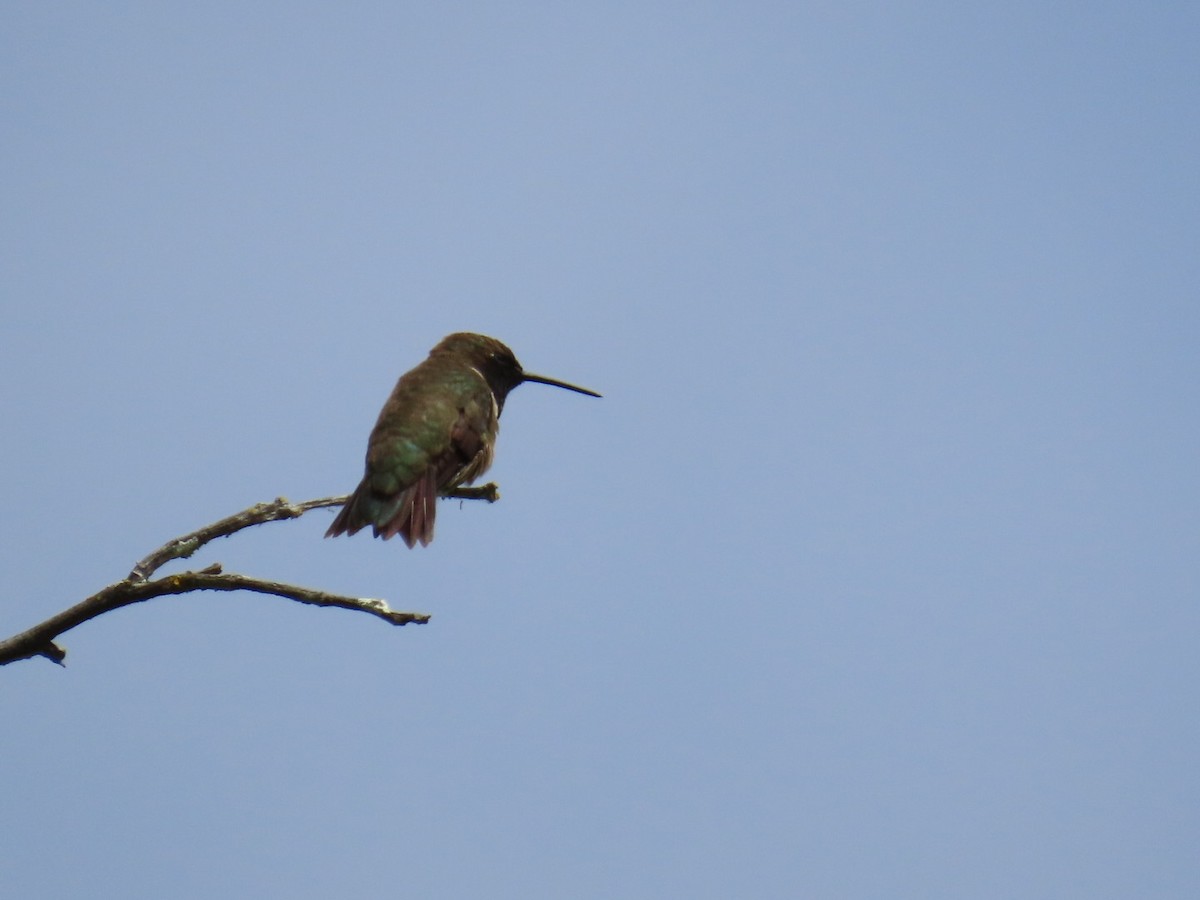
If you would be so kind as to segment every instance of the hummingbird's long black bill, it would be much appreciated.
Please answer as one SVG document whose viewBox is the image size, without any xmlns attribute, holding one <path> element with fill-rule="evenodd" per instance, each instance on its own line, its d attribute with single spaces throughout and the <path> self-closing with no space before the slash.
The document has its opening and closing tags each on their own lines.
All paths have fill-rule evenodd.
<svg viewBox="0 0 1200 900">
<path fill-rule="evenodd" d="M 602 395 L 595 391 L 543 376 L 523 372 L 522 377 L 523 382 L 534 382 L 558 387 L 590 396 L 597 397 L 602 397 Z"/>
</svg>

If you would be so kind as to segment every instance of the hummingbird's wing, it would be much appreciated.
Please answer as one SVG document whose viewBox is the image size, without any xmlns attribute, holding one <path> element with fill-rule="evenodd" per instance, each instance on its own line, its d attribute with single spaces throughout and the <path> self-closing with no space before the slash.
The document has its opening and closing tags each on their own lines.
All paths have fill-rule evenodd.
<svg viewBox="0 0 1200 900">
<path fill-rule="evenodd" d="M 498 419 L 493 418 L 490 422 L 469 404 L 466 408 L 462 409 L 451 433 L 451 445 L 459 462 L 458 468 L 438 484 L 443 491 L 473 482 L 490 467 L 493 457 L 495 436 L 498 429 Z"/>
</svg>

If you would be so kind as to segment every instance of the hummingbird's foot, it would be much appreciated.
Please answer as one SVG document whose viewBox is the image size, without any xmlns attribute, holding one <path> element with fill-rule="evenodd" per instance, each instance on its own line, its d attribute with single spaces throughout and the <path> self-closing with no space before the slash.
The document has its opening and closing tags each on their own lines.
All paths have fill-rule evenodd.
<svg viewBox="0 0 1200 900">
<path fill-rule="evenodd" d="M 451 498 L 463 499 L 484 500 L 490 503 L 496 502 L 500 497 L 498 485 L 494 482 L 490 482 L 484 485 L 476 487 L 458 487 L 446 491 L 443 496 Z"/>
</svg>

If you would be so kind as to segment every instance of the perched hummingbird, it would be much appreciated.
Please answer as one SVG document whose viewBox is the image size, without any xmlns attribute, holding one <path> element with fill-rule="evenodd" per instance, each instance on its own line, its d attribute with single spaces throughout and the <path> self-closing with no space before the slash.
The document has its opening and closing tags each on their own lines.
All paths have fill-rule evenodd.
<svg viewBox="0 0 1200 900">
<path fill-rule="evenodd" d="M 364 477 L 326 532 L 326 537 L 353 534 L 370 524 L 375 536 L 387 539 L 399 534 L 411 549 L 418 541 L 425 546 L 433 539 L 437 497 L 476 480 L 492 463 L 500 415 L 508 393 L 523 382 L 538 382 L 597 397 L 601 394 L 568 383 L 525 372 L 509 348 L 494 338 L 472 333 L 455 333 L 446 337 L 432 349 L 428 358 L 400 378 L 383 408 L 369 438 Z"/>
</svg>

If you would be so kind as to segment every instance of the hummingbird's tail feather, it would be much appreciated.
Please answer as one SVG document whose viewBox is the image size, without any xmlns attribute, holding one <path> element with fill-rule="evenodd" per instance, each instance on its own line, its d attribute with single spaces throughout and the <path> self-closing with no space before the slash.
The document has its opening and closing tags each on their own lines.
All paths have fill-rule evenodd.
<svg viewBox="0 0 1200 900">
<path fill-rule="evenodd" d="M 377 524 L 374 529 L 376 536 L 388 539 L 395 535 L 400 535 L 408 547 L 412 548 L 419 542 L 426 547 L 433 539 L 438 495 L 437 472 L 431 467 L 413 484 L 400 493 L 394 514 L 381 525 Z"/>
<path fill-rule="evenodd" d="M 335 537 L 342 534 L 353 535 L 367 526 L 371 525 L 375 536 L 386 540 L 399 534 L 410 549 L 419 542 L 424 546 L 433 540 L 438 493 L 436 472 L 429 470 L 416 482 L 397 494 L 382 496 L 372 491 L 366 479 L 352 493 L 326 532 L 325 537 Z"/>
<path fill-rule="evenodd" d="M 353 535 L 371 522 L 366 508 L 365 498 L 369 490 L 364 480 L 349 497 L 325 533 L 326 538 L 335 537 L 342 534 Z"/>
</svg>

